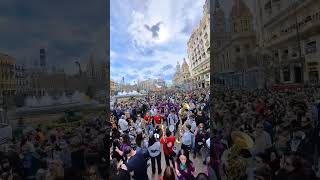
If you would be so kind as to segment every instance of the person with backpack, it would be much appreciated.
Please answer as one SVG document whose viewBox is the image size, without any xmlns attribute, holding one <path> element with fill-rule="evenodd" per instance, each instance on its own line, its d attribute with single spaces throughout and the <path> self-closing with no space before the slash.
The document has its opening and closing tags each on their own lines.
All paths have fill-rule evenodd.
<svg viewBox="0 0 320 180">
<path fill-rule="evenodd" d="M 169 161 L 170 159 L 174 168 L 175 163 L 174 160 L 175 154 L 174 150 L 173 150 L 176 138 L 172 134 L 169 129 L 166 129 L 166 132 L 160 140 L 160 143 L 163 144 L 163 150 L 165 157 L 166 165 L 169 166 L 170 166 L 170 163 Z"/>
</svg>

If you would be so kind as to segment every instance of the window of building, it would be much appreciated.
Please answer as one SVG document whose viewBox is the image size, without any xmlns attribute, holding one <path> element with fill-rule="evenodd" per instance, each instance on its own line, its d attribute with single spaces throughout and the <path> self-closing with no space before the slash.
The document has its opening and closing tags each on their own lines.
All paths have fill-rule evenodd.
<svg viewBox="0 0 320 180">
<path fill-rule="evenodd" d="M 240 53 L 240 47 L 236 47 L 235 50 L 237 53 Z"/>
<path fill-rule="evenodd" d="M 288 49 L 285 49 L 282 54 L 282 59 L 287 59 L 289 53 Z"/>
<path fill-rule="evenodd" d="M 299 50 L 299 46 L 295 46 L 297 47 L 293 47 L 292 50 L 292 57 L 294 58 L 298 57 Z"/>
<path fill-rule="evenodd" d="M 312 54 L 317 52 L 316 41 L 312 41 L 307 43 L 306 42 L 305 50 L 306 54 Z"/>
<path fill-rule="evenodd" d="M 319 81 L 319 75 L 318 71 L 310 71 L 309 74 L 309 81 L 313 83 L 315 83 Z"/>
<path fill-rule="evenodd" d="M 271 1 L 268 1 L 265 5 L 264 9 L 266 10 L 264 11 L 268 11 L 271 10 Z"/>
<path fill-rule="evenodd" d="M 283 69 L 283 76 L 284 82 L 290 81 L 290 76 L 291 72 L 290 71 L 290 67 L 286 67 L 284 68 Z"/>
</svg>

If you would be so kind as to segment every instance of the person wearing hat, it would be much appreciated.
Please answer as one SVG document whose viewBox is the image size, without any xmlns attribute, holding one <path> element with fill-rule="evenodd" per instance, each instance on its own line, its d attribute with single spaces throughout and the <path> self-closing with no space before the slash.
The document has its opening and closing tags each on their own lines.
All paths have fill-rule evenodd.
<svg viewBox="0 0 320 180">
<path fill-rule="evenodd" d="M 231 134 L 231 138 L 233 142 L 233 146 L 228 150 L 224 152 L 222 156 L 223 162 L 228 179 L 233 180 L 238 180 L 247 179 L 247 176 L 246 171 L 249 165 L 248 161 L 245 159 L 248 153 L 250 157 L 250 150 L 254 147 L 254 143 L 251 137 L 245 133 L 244 133 L 240 131 L 233 131 Z"/>
<path fill-rule="evenodd" d="M 182 107 L 179 111 L 179 118 L 181 119 L 182 123 L 183 125 L 184 123 L 187 119 L 187 115 L 190 107 L 189 106 L 187 103 L 183 103 L 185 104 L 182 104 Z"/>
</svg>

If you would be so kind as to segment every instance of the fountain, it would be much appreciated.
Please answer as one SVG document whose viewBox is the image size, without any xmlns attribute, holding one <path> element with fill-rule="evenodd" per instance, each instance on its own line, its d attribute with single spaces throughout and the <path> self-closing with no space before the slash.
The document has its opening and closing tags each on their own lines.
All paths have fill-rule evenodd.
<svg viewBox="0 0 320 180">
<path fill-rule="evenodd" d="M 49 106 L 53 104 L 53 100 L 51 96 L 49 96 L 46 92 L 45 96 L 41 97 L 40 101 L 39 106 Z"/>
<path fill-rule="evenodd" d="M 25 101 L 25 103 L 27 107 L 34 107 L 38 105 L 39 104 L 35 96 L 31 97 L 27 97 Z"/>
<path fill-rule="evenodd" d="M 59 97 L 55 98 L 47 94 L 40 98 L 36 98 L 35 96 L 30 96 L 26 97 L 25 102 L 25 106 L 20 108 L 17 108 L 15 114 L 25 115 L 38 114 L 44 114 L 49 112 L 52 113 L 64 112 L 67 109 L 76 109 L 87 110 L 91 108 L 95 109 L 99 107 L 100 108 L 105 106 L 105 104 L 101 104 L 97 101 L 91 100 L 87 100 L 87 98 L 84 93 L 78 92 L 77 91 L 70 97 L 68 97 L 65 92 Z"/>
</svg>

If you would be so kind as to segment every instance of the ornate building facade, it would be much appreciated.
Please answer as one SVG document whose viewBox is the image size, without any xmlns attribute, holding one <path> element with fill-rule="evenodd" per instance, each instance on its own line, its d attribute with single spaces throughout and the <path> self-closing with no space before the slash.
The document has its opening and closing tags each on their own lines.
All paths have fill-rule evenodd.
<svg viewBox="0 0 320 180">
<path fill-rule="evenodd" d="M 275 83 L 285 84 L 296 83 L 319 83 L 320 73 L 320 63 L 319 59 L 320 55 L 319 47 L 320 41 L 320 1 L 310 0 L 299 1 L 277 0 L 257 0 L 256 7 L 258 18 L 257 23 L 258 29 L 262 32 L 260 38 L 260 44 L 267 50 L 270 61 L 270 65 L 274 70 L 270 79 Z"/>
<path fill-rule="evenodd" d="M 174 74 L 173 85 L 175 86 L 189 89 L 190 88 L 192 87 L 191 76 L 191 75 L 188 63 L 186 61 L 184 57 L 183 62 L 181 68 L 179 62 L 177 62 L 176 71 L 175 76 Z"/>
<path fill-rule="evenodd" d="M 206 0 L 205 4 L 203 8 L 203 16 L 198 27 L 194 30 L 187 44 L 188 48 L 187 52 L 188 54 L 188 58 L 190 62 L 192 82 L 194 88 L 202 88 L 210 86 L 210 15 L 209 11 L 210 7 L 209 0 Z"/>
<path fill-rule="evenodd" d="M 138 81 L 135 87 L 136 87 L 136 89 L 132 89 L 134 90 L 138 89 L 140 91 L 153 91 L 167 87 L 166 86 L 166 84 L 163 78 L 160 78 L 156 79 L 149 79 L 141 81 Z"/>
<path fill-rule="evenodd" d="M 177 62 L 176 69 L 176 71 L 173 78 L 173 85 L 176 86 L 181 86 L 183 83 L 183 75 L 179 62 Z"/>
<path fill-rule="evenodd" d="M 214 69 L 215 79 L 219 79 L 226 86 L 237 88 L 241 87 L 252 88 L 261 88 L 264 86 L 263 79 L 263 73 L 260 69 L 260 65 L 256 56 L 253 51 L 256 47 L 256 39 L 255 32 L 253 28 L 253 16 L 249 9 L 243 0 L 234 0 L 233 6 L 230 15 L 230 32 L 225 27 L 225 19 L 223 11 L 220 7 L 218 1 L 216 1 L 216 7 L 214 12 L 215 22 L 215 31 L 213 35 L 214 43 Z"/>
<path fill-rule="evenodd" d="M 184 84 L 189 83 L 191 79 L 191 75 L 188 63 L 186 62 L 185 58 L 184 58 L 182 66 L 182 70 L 183 82 Z"/>
</svg>

